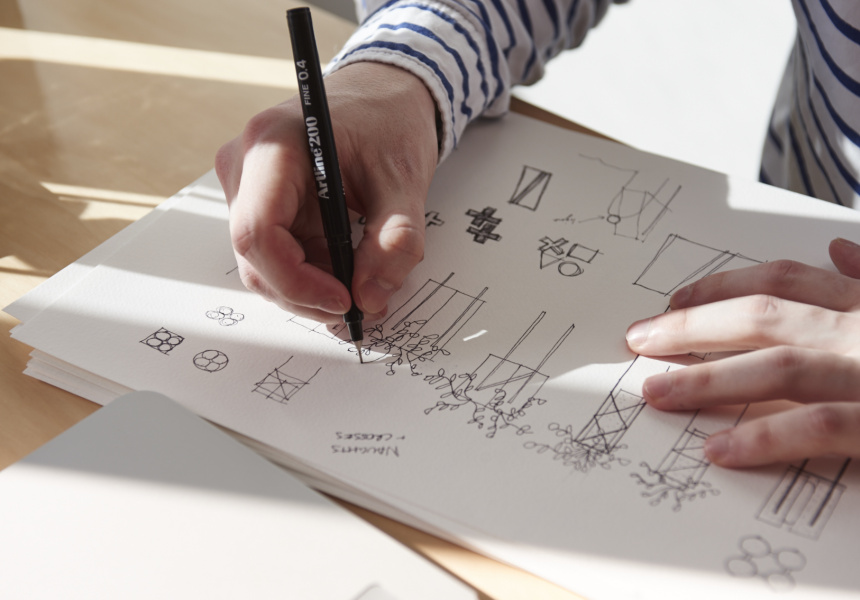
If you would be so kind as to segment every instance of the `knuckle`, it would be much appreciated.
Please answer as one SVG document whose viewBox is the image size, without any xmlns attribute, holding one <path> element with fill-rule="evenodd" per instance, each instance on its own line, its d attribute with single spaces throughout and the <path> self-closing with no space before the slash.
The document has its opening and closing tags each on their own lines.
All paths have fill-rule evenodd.
<svg viewBox="0 0 860 600">
<path fill-rule="evenodd" d="M 386 249 L 394 252 L 409 259 L 412 263 L 416 264 L 422 260 L 424 256 L 424 236 L 423 231 L 409 224 L 401 224 L 388 228 L 382 231 L 381 239 Z"/>
<path fill-rule="evenodd" d="M 767 456 L 771 455 L 779 440 L 767 419 L 762 419 L 756 422 L 756 426 L 750 439 L 750 455 L 756 455 Z"/>
<path fill-rule="evenodd" d="M 779 346 L 769 350 L 768 371 L 774 374 L 778 383 L 778 387 L 783 394 L 791 394 L 797 390 L 800 378 L 806 365 L 806 358 L 804 352 L 796 347 L 786 346 Z"/>
<path fill-rule="evenodd" d="M 824 446 L 833 440 L 833 438 L 843 432 L 845 426 L 845 422 L 840 413 L 834 406 L 825 404 L 820 404 L 807 407 L 807 424 L 809 433 L 813 441 L 819 446 Z"/>
<path fill-rule="evenodd" d="M 242 136 L 243 143 L 246 148 L 252 146 L 259 141 L 265 138 L 269 133 L 274 125 L 279 121 L 280 113 L 276 108 L 270 108 L 259 113 L 250 118 L 245 127 Z"/>
<path fill-rule="evenodd" d="M 709 390 L 714 382 L 713 370 L 709 364 L 703 364 L 686 369 L 686 370 L 691 377 L 691 385 L 692 389 Z"/>
<path fill-rule="evenodd" d="M 779 373 L 781 378 L 791 377 L 795 373 L 803 366 L 805 362 L 803 353 L 798 348 L 787 346 L 780 346 L 772 350 L 772 358 L 773 368 Z"/>
<path fill-rule="evenodd" d="M 252 292 L 266 297 L 265 293 L 266 287 L 263 283 L 263 281 L 259 274 L 250 269 L 240 269 L 239 271 L 240 279 L 245 287 Z"/>
<path fill-rule="evenodd" d="M 803 268 L 802 264 L 792 260 L 780 259 L 766 264 L 763 275 L 765 288 L 774 292 L 788 288 L 797 277 Z"/>
<path fill-rule="evenodd" d="M 774 296 L 765 294 L 756 294 L 748 298 L 749 308 L 752 315 L 764 320 L 775 318 L 779 313 L 782 306 L 782 300 Z"/>
<path fill-rule="evenodd" d="M 240 256 L 245 257 L 250 256 L 258 246 L 260 237 L 258 229 L 252 225 L 231 223 L 230 233 L 232 245 L 234 249 Z"/>
<path fill-rule="evenodd" d="M 231 140 L 220 147 L 216 152 L 214 164 L 216 174 L 223 186 L 231 174 L 234 162 L 234 141 Z"/>
</svg>

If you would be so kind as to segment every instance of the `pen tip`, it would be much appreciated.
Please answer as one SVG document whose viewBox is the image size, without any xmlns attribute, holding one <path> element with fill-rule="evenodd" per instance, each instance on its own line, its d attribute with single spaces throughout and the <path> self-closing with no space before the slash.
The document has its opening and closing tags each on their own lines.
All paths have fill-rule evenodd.
<svg viewBox="0 0 860 600">
<path fill-rule="evenodd" d="M 360 341 L 355 341 L 354 343 L 356 348 L 360 363 L 363 364 L 362 349 L 362 345 Z"/>
</svg>

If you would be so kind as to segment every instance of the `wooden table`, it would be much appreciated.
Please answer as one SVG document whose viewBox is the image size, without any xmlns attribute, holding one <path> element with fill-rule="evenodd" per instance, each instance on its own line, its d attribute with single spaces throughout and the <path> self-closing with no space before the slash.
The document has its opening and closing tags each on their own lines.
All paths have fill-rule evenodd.
<svg viewBox="0 0 860 600">
<path fill-rule="evenodd" d="M 251 116 L 295 93 L 284 11 L 297 4 L 283 0 L 172 0 L 166 3 L 143 0 L 42 0 L 38 2 L 3 1 L 0 5 L 0 304 L 5 306 L 152 209 L 157 204 L 212 168 L 218 146 L 238 134 Z M 0 468 L 6 467 L 96 410 L 97 405 L 22 374 L 30 349 L 8 337 L 8 331 L 18 322 L 0 311 Z M 493 599 L 569 599 L 578 597 L 542 580 L 361 509 L 349 508 Z M 317 9 L 313 12 L 322 61 L 328 61 L 351 33 L 355 25 Z M 575 126 L 518 102 L 514 108 L 578 130 Z"/>
</svg>

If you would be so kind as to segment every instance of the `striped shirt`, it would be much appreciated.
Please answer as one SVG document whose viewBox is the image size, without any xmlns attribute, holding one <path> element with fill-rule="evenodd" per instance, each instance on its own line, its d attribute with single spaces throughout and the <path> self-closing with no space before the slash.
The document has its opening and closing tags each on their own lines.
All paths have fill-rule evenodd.
<svg viewBox="0 0 860 600">
<path fill-rule="evenodd" d="M 468 123 L 480 116 L 500 116 L 507 113 L 512 85 L 533 83 L 543 75 L 545 64 L 561 51 L 581 45 L 589 30 L 600 22 L 612 4 L 627 0 L 362 0 L 358 8 L 361 25 L 332 63 L 330 72 L 356 61 L 378 61 L 400 66 L 422 79 L 433 95 L 442 120 L 441 162 L 452 152 Z M 860 209 L 860 3 L 856 0 L 791 0 L 797 20 L 796 40 L 776 99 L 763 149 L 760 177 L 763 182 Z"/>
</svg>

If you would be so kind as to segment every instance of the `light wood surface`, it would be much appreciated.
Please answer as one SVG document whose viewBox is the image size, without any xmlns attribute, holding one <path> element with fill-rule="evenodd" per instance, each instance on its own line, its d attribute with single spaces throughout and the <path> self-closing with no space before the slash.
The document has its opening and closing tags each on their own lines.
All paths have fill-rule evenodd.
<svg viewBox="0 0 860 600">
<path fill-rule="evenodd" d="M 282 0 L 177 0 L 154 2 L 147 0 L 3 0 L 0 9 L 0 308 L 16 299 L 135 220 L 211 168 L 216 148 L 239 133 L 249 117 L 295 93 L 284 11 L 296 4 Z M 8 337 L 17 320 L 0 311 L 0 468 L 6 467 L 96 410 L 97 405 L 22 374 L 30 349 Z M 556 586 L 374 514 L 352 507 L 358 514 L 479 590 L 484 597 L 500 600 L 578 598 Z M 322 61 L 329 60 L 350 34 L 355 25 L 316 9 L 314 19 Z M 570 127 L 577 127 L 520 103 L 515 108 Z"/>
</svg>

